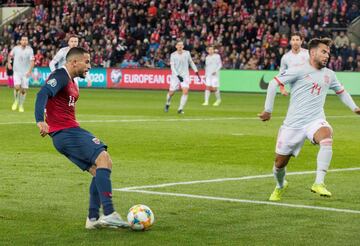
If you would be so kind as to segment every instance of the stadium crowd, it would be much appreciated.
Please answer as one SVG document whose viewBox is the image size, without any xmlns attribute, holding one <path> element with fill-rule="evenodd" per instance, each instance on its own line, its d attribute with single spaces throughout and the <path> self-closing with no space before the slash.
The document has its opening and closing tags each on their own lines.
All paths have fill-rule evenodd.
<svg viewBox="0 0 360 246">
<path fill-rule="evenodd" d="M 131 0 L 83 0 L 75 1 L 71 0 L 37 1 L 30 15 L 4 27 L 0 37 L 0 64 L 4 64 L 10 49 L 16 44 L 22 34 L 27 34 L 31 45 L 34 49 L 36 66 L 47 66 L 57 50 L 66 45 L 66 39 L 71 33 L 80 36 L 79 46 L 90 49 L 92 58 L 92 66 L 99 67 L 169 67 L 170 52 L 174 51 L 175 39 L 182 38 L 185 42 L 185 49 L 190 50 L 196 64 L 204 66 L 207 45 L 214 44 L 223 60 L 223 69 L 254 69 L 274 70 L 279 68 L 281 56 L 289 50 L 289 34 L 298 30 L 305 38 L 304 45 L 313 37 L 331 37 L 334 41 L 329 67 L 336 71 L 360 71 L 360 47 L 349 41 L 346 32 L 346 28 L 352 20 L 360 15 L 360 1 L 352 0 L 227 0 L 189 0 L 185 1 L 175 0 Z"/>
</svg>

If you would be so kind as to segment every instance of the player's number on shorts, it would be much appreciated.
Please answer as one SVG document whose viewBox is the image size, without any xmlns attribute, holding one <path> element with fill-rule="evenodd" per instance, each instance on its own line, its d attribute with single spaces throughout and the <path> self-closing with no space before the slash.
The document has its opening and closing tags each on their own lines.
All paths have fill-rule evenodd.
<svg viewBox="0 0 360 246">
<path fill-rule="evenodd" d="M 71 96 L 69 96 L 69 101 L 68 105 L 74 107 L 75 105 L 75 97 Z"/>
<path fill-rule="evenodd" d="M 319 95 L 321 90 L 321 86 L 318 85 L 318 83 L 313 83 L 313 87 L 311 89 L 311 94 L 315 94 Z"/>
</svg>

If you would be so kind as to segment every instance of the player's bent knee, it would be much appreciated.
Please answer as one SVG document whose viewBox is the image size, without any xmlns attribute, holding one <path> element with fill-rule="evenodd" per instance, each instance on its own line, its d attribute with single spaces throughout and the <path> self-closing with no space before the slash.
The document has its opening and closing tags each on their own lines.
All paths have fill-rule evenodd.
<svg viewBox="0 0 360 246">
<path fill-rule="evenodd" d="M 95 163 L 97 168 L 105 168 L 112 169 L 112 161 L 108 152 L 104 150 L 105 151 L 102 151 L 96 159 Z"/>
</svg>

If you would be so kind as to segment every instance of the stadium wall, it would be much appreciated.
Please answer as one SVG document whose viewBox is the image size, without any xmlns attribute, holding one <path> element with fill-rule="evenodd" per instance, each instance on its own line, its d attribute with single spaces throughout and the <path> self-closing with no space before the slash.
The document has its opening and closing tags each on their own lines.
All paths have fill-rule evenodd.
<svg viewBox="0 0 360 246">
<path fill-rule="evenodd" d="M 79 80 L 79 87 L 101 88 L 148 89 L 167 90 L 169 87 L 171 73 L 170 69 L 131 69 L 127 68 L 123 69 L 117 68 L 91 68 L 88 78 Z M 239 70 L 221 70 L 220 76 L 221 84 L 221 91 L 232 92 L 242 92 L 265 93 L 267 88 L 268 83 L 277 73 L 277 71 L 261 71 Z M 356 72 L 336 72 L 339 82 L 343 83 L 348 92 L 353 95 L 360 95 L 360 73 Z M 50 73 L 49 67 L 35 67 L 29 82 L 30 86 L 34 87 L 43 85 Z M 190 86 L 191 90 L 204 90 L 205 86 L 203 83 L 205 79 L 204 70 L 199 70 L 202 80 L 203 81 L 199 82 L 196 75 L 191 71 L 190 78 Z M 0 67 L 0 85 L 7 85 L 8 81 L 5 67 Z"/>
</svg>

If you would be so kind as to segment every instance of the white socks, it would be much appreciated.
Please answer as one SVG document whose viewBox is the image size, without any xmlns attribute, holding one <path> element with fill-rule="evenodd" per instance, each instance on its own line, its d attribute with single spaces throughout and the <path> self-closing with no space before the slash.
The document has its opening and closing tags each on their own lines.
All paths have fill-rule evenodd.
<svg viewBox="0 0 360 246">
<path fill-rule="evenodd" d="M 215 92 L 216 99 L 217 101 L 221 101 L 220 92 L 220 91 L 218 88 Z"/>
<path fill-rule="evenodd" d="M 14 100 L 15 102 L 19 102 L 19 97 L 20 91 L 18 91 L 14 89 Z"/>
<path fill-rule="evenodd" d="M 181 98 L 180 103 L 179 110 L 183 110 L 184 107 L 187 101 L 188 95 L 184 95 L 184 93 Z"/>
<path fill-rule="evenodd" d="M 24 94 L 18 93 L 20 94 L 19 97 L 19 106 L 22 106 L 25 100 L 26 94 Z"/>
<path fill-rule="evenodd" d="M 208 103 L 210 95 L 210 90 L 205 90 L 205 101 L 203 102 Z"/>
<path fill-rule="evenodd" d="M 316 178 L 315 183 L 317 184 L 324 183 L 324 179 L 332 158 L 332 140 L 331 138 L 327 138 L 320 141 L 320 147 L 317 158 L 317 165 Z"/>
<path fill-rule="evenodd" d="M 273 173 L 275 178 L 276 183 L 277 183 L 276 187 L 279 188 L 283 188 L 285 177 L 286 172 L 286 168 L 285 167 L 283 168 L 278 168 L 274 165 L 273 169 Z"/>
<path fill-rule="evenodd" d="M 168 94 L 170 93 L 167 93 L 166 101 L 166 105 L 170 105 L 171 99 L 173 97 Z"/>
</svg>

